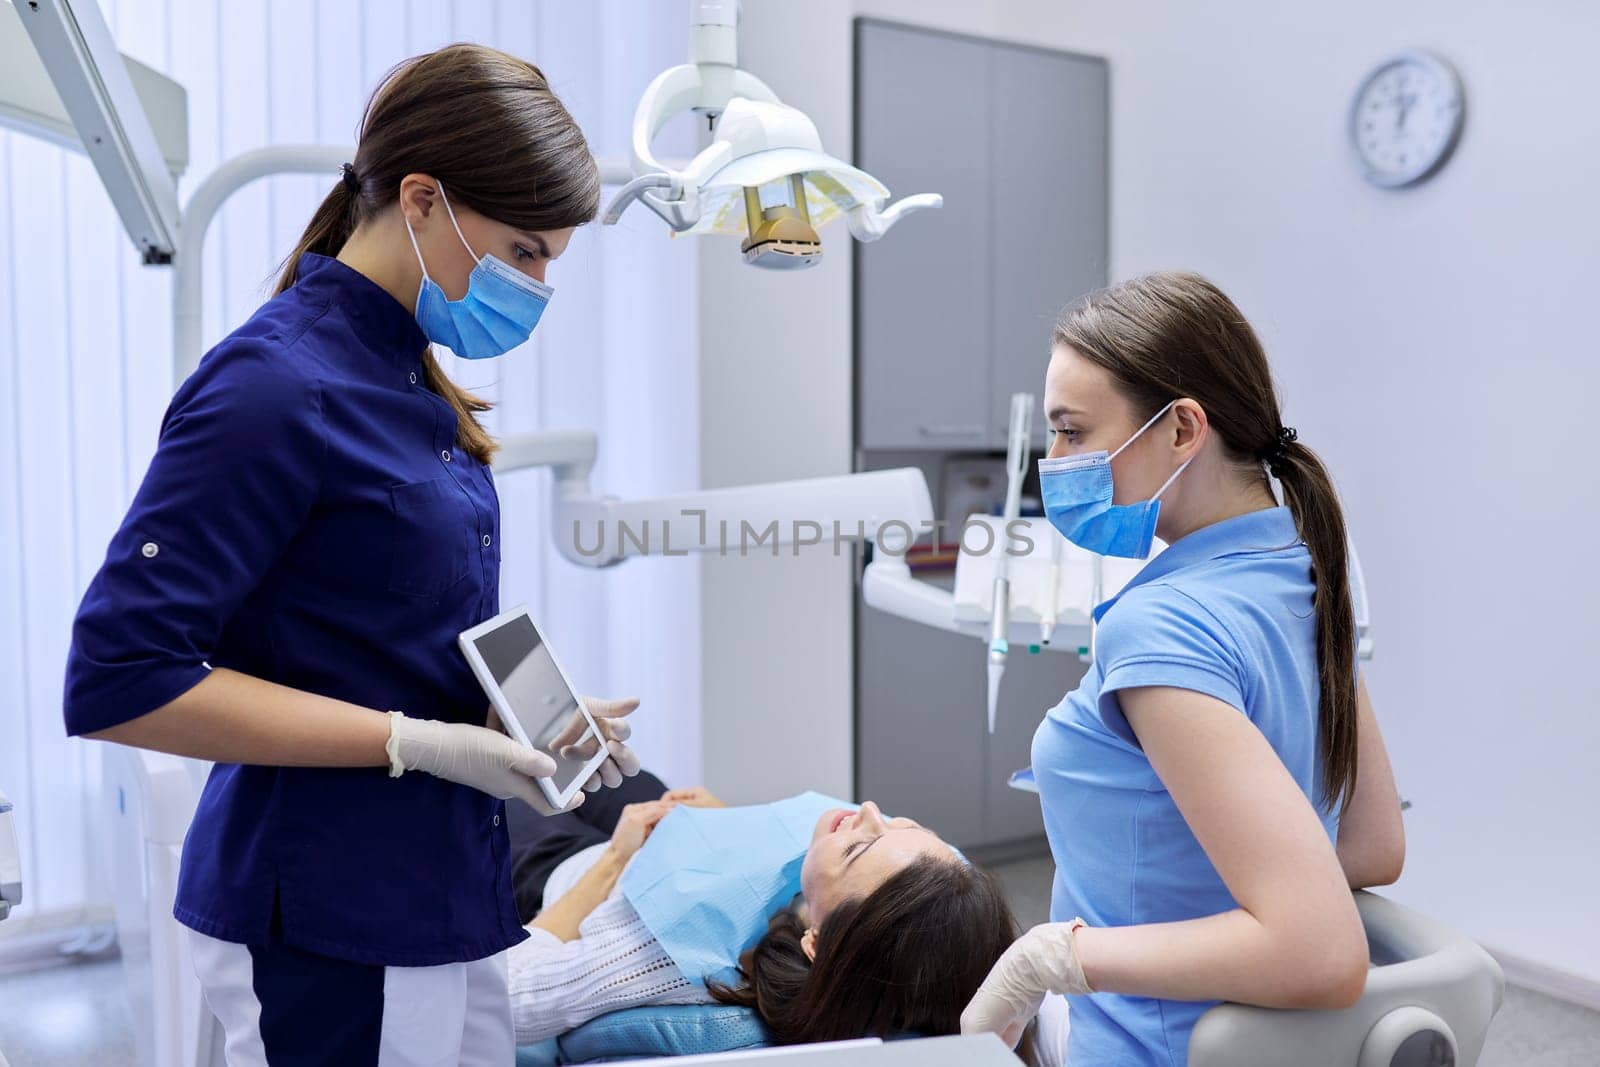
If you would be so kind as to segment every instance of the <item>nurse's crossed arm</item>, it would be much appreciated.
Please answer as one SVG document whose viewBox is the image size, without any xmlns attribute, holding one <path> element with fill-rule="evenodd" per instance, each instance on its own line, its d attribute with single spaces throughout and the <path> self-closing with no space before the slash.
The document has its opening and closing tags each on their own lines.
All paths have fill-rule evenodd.
<svg viewBox="0 0 1600 1067">
<path fill-rule="evenodd" d="M 1080 921 L 1044 923 L 1027 932 L 1000 959 L 961 1018 L 963 1032 L 992 1030 L 1014 1046 L 1046 993 L 1080 995 L 1103 992 L 1180 1001 L 1226 1000 L 1285 1009 L 1335 1009 L 1352 1005 L 1363 992 L 1367 962 L 1364 931 L 1339 862 L 1316 813 L 1261 732 L 1237 709 L 1214 696 L 1188 689 L 1150 685 L 1118 691 L 1121 710 L 1151 764 L 1239 906 L 1229 911 L 1190 920 L 1109 927 L 1088 926 Z"/>
<path fill-rule="evenodd" d="M 1117 692 L 1123 713 L 1155 770 L 1238 905 L 1233 911 L 1185 921 L 1112 928 L 1084 927 L 1075 934 L 1078 957 L 1090 985 L 1098 990 L 1175 1000 L 1225 1000 L 1286 1009 L 1347 1007 L 1360 997 L 1368 968 L 1365 933 L 1345 876 L 1316 812 L 1261 733 L 1241 711 L 1210 695 L 1186 689 L 1147 686 Z"/>
<path fill-rule="evenodd" d="M 1316 813 L 1261 732 L 1241 711 L 1216 697 L 1190 689 L 1154 686 L 1120 690 L 1116 695 L 1128 726 L 1239 907 L 1194 920 L 1109 927 L 1060 922 L 1043 924 L 1026 933 L 999 962 L 962 1018 L 963 1032 L 994 1030 L 1013 1046 L 1045 994 L 1106 992 L 1182 1001 L 1226 1000 L 1287 1009 L 1347 1007 L 1361 997 L 1368 962 L 1364 931 L 1343 871 Z M 1382 776 L 1372 773 L 1373 790 L 1382 793 Z M 1371 711 L 1362 684 L 1360 701 Z M 1362 804 L 1359 789 L 1350 813 Z"/>
</svg>

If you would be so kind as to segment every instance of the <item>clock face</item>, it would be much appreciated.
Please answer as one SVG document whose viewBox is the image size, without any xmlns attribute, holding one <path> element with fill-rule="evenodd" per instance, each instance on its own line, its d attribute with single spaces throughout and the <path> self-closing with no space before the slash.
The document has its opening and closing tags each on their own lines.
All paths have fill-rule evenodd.
<svg viewBox="0 0 1600 1067">
<path fill-rule="evenodd" d="M 1350 112 L 1351 136 L 1369 181 L 1388 188 L 1409 185 L 1430 175 L 1445 161 L 1456 143 L 1463 119 L 1463 95 L 1458 77 L 1445 62 L 1425 52 L 1405 52 L 1377 66 L 1358 90 Z"/>
</svg>

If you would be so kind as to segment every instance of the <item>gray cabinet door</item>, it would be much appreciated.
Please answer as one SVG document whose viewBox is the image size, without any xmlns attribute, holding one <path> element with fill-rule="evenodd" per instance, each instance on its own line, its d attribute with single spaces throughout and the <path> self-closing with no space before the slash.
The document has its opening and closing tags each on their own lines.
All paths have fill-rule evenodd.
<svg viewBox="0 0 1600 1067">
<path fill-rule="evenodd" d="M 988 438 L 990 383 L 990 242 L 991 213 L 989 139 L 992 48 L 983 42 L 862 21 L 857 23 L 856 163 L 886 184 L 894 198 L 917 192 L 940 192 L 945 206 L 903 220 L 881 241 L 855 245 L 859 447 L 939 449 L 982 447 Z"/>
<path fill-rule="evenodd" d="M 985 844 L 984 781 L 987 772 L 983 644 L 966 637 L 940 631 L 861 605 L 857 622 L 857 800 L 873 800 L 890 816 L 913 818 L 959 848 Z"/>
<path fill-rule="evenodd" d="M 986 645 L 973 638 L 932 629 L 862 605 L 857 624 L 857 800 L 874 800 L 887 814 L 915 818 L 958 847 L 973 848 L 1028 840 L 1044 833 L 1038 796 L 1008 787 L 1010 774 L 1029 765 L 1032 738 L 1045 713 L 1078 684 L 1084 670 L 1073 653 L 1054 651 L 1031 655 L 1019 648 L 1011 654 L 1003 680 L 995 733 L 988 734 L 986 722 Z"/>
<path fill-rule="evenodd" d="M 1042 395 L 1052 322 L 1065 304 L 1108 282 L 1108 133 L 1107 68 L 1104 60 L 994 44 L 991 179 L 991 267 L 989 279 L 992 314 L 990 438 L 995 447 L 1004 447 L 1009 424 L 1009 398 L 1014 391 Z"/>
<path fill-rule="evenodd" d="M 924 190 L 944 194 L 944 208 L 905 220 L 880 241 L 856 246 L 857 445 L 865 468 L 903 463 L 906 451 L 926 452 L 934 467 L 952 455 L 1005 448 L 1012 392 L 1041 393 L 1053 320 L 1064 304 L 1107 282 L 1108 75 L 1103 60 L 858 19 L 855 161 L 887 184 L 895 196 Z M 1070 652 L 1013 653 L 1008 662 L 995 735 L 985 730 L 985 646 L 982 641 L 934 630 L 862 606 L 857 617 L 857 796 L 921 820 L 960 846 L 976 847 L 1036 839 L 1043 829 L 1037 796 L 1008 789 L 1007 777 L 1029 763 L 1032 737 L 1044 713 L 1077 684 L 1083 670 Z"/>
</svg>

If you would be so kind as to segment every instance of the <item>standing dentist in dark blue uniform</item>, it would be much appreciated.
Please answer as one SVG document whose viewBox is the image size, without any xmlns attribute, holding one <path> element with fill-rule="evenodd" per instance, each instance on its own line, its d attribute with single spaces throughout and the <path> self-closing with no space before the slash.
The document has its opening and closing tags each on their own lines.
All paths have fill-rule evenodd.
<svg viewBox="0 0 1600 1067">
<path fill-rule="evenodd" d="M 500 509 L 488 463 L 495 446 L 474 415 L 488 406 L 444 377 L 427 347 L 432 340 L 467 358 L 495 357 L 528 338 L 550 296 L 545 270 L 598 209 L 599 176 L 582 133 L 535 66 L 488 48 L 458 45 L 397 67 L 368 104 L 357 152 L 286 263 L 276 296 L 214 349 L 173 397 L 149 471 L 77 615 L 65 682 L 69 732 L 215 761 L 185 844 L 175 915 L 192 930 L 196 968 L 234 1064 L 510 1064 L 514 1054 L 502 950 L 524 938 L 512 891 L 503 799 L 517 796 L 544 810 L 534 778 L 556 771 L 552 759 L 512 742 L 486 718 L 486 699 L 457 649 L 456 634 L 498 612 Z M 613 756 L 598 777 L 611 786 L 638 769 L 623 718 L 637 702 L 592 702 Z"/>
</svg>

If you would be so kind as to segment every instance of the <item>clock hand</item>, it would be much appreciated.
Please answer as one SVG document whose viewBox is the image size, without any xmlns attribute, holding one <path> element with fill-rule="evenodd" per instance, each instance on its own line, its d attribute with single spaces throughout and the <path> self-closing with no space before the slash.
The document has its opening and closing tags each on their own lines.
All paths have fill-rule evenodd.
<svg viewBox="0 0 1600 1067">
<path fill-rule="evenodd" d="M 1416 99 L 1415 95 L 1401 94 L 1398 121 L 1397 126 L 1403 129 L 1409 111 L 1415 103 Z"/>
</svg>

